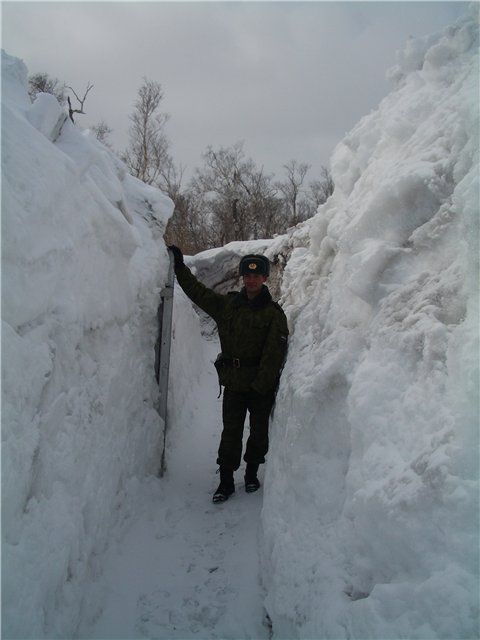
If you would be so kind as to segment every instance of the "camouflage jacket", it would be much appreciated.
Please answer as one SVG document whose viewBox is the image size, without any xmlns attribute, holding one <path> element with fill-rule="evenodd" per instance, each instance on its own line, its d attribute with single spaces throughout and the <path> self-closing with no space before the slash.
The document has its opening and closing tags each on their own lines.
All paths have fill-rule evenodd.
<svg viewBox="0 0 480 640">
<path fill-rule="evenodd" d="M 221 384 L 232 391 L 245 392 L 252 389 L 261 394 L 273 393 L 276 389 L 287 351 L 288 329 L 286 317 L 280 306 L 272 300 L 269 289 L 264 285 L 259 295 L 249 302 L 244 290 L 224 295 L 215 292 L 198 281 L 188 268 L 185 266 L 176 270 L 177 280 L 184 291 L 191 300 L 215 320 L 218 329 L 224 365 L 217 367 Z"/>
</svg>

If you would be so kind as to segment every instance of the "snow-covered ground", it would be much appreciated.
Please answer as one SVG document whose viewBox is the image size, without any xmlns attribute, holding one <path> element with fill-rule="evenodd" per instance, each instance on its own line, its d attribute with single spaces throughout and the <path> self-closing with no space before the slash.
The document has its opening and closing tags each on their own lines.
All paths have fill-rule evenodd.
<svg viewBox="0 0 480 640">
<path fill-rule="evenodd" d="M 478 7 L 473 4 L 469 15 L 444 33 L 408 43 L 392 76 L 394 91 L 341 141 L 331 162 L 336 191 L 313 219 L 275 240 L 231 245 L 190 259 L 203 281 L 231 289 L 238 254 L 262 250 L 276 263 L 273 282 L 289 319 L 291 339 L 276 406 L 264 486 L 256 495 L 244 495 L 239 472 L 237 494 L 223 506 L 211 505 L 220 419 L 214 370 L 215 342 L 201 337 L 199 320 L 181 291 L 176 292 L 166 476 L 157 478 L 163 427 L 156 412 L 157 390 L 153 374 L 156 308 L 168 265 L 162 235 L 172 204 L 157 191 L 134 180 L 108 150 L 70 124 L 52 98 L 41 94 L 33 106 L 25 93 L 26 70 L 18 60 L 3 56 L 2 367 L 3 636 L 7 638 L 257 638 L 448 639 L 478 636 Z"/>
<path fill-rule="evenodd" d="M 236 494 L 224 505 L 212 505 L 211 497 L 219 481 L 215 462 L 221 428 L 221 401 L 218 397 L 218 381 L 212 364 L 218 352 L 218 339 L 207 341 L 200 334 L 198 318 L 182 293 L 177 291 L 174 313 L 175 335 L 172 347 L 172 377 L 176 381 L 170 390 L 169 435 L 167 442 L 167 472 L 162 480 L 151 478 L 133 487 L 128 497 L 130 507 L 126 533 L 119 537 L 118 543 L 111 545 L 106 557 L 105 572 L 98 584 L 99 602 L 104 599 L 99 590 L 109 590 L 105 608 L 94 626 L 82 629 L 81 638 L 161 638 L 167 640 L 193 638 L 268 638 L 268 630 L 264 623 L 263 595 L 260 585 L 257 538 L 260 526 L 261 493 L 246 494 L 242 485 L 243 468 L 236 473 Z"/>
</svg>

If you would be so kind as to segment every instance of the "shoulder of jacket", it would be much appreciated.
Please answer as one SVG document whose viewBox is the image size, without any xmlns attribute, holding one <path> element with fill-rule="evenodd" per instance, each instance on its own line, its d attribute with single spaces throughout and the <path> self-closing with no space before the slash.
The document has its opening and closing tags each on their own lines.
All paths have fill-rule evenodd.
<svg viewBox="0 0 480 640">
<path fill-rule="evenodd" d="M 288 323 L 286 315 L 282 307 L 278 302 L 272 301 L 273 312 L 273 316 L 279 324 L 279 326 L 283 327 L 288 334 Z"/>
<path fill-rule="evenodd" d="M 279 303 L 273 300 L 272 299 L 271 303 L 273 307 L 277 310 L 283 315 L 285 315 L 283 309 Z"/>
</svg>

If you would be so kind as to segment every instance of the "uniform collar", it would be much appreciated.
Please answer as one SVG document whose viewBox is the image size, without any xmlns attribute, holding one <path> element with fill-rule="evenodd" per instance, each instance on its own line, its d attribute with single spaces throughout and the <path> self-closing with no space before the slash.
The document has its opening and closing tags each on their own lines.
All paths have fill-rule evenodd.
<svg viewBox="0 0 480 640">
<path fill-rule="evenodd" d="M 267 286 L 262 284 L 262 288 L 260 292 L 256 297 L 251 300 L 248 299 L 244 286 L 241 290 L 237 295 L 233 304 L 238 307 L 246 304 L 253 309 L 259 309 L 263 308 L 269 304 L 272 300 L 271 295 Z"/>
</svg>

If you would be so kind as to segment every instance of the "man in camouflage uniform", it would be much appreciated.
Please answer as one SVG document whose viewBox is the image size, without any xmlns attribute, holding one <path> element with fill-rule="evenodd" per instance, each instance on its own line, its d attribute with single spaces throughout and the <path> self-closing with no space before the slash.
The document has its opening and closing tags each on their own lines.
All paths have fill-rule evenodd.
<svg viewBox="0 0 480 640">
<path fill-rule="evenodd" d="M 198 281 L 184 263 L 181 250 L 177 247 L 170 246 L 175 258 L 175 271 L 178 282 L 189 298 L 216 321 L 222 351 L 215 364 L 221 385 L 225 387 L 222 406 L 223 427 L 217 461 L 220 467 L 220 484 L 213 497 L 213 502 L 224 502 L 235 491 L 233 472 L 239 468 L 241 460 L 244 423 L 247 411 L 250 415 L 250 432 L 244 457 L 246 463 L 245 488 L 247 492 L 256 491 L 260 486 L 257 476 L 259 464 L 264 463 L 268 447 L 268 425 L 278 383 L 286 355 L 288 334 L 286 317 L 280 306 L 273 301 L 265 283 L 269 274 L 269 260 L 262 255 L 247 255 L 240 261 L 239 274 L 243 279 L 244 286 L 241 291 L 222 295 L 213 291 Z"/>
</svg>

